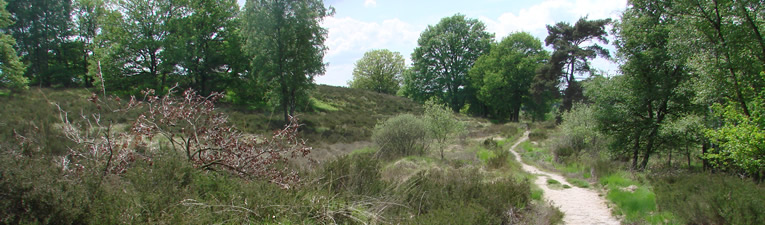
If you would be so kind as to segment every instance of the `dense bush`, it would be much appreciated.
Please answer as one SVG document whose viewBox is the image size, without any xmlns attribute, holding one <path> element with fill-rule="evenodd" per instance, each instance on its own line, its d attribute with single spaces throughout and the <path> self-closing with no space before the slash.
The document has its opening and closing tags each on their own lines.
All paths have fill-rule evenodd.
<svg viewBox="0 0 765 225">
<path fill-rule="evenodd" d="M 671 212 L 688 224 L 765 224 L 765 188 L 750 181 L 724 175 L 695 174 L 664 177 L 652 180 L 658 206 L 662 210 Z"/>
<path fill-rule="evenodd" d="M 391 118 L 376 126 L 372 136 L 372 140 L 380 149 L 379 154 L 383 157 L 390 158 L 404 156 L 423 154 L 425 152 L 427 143 L 427 126 L 422 120 L 411 114 L 404 114 Z"/>
</svg>

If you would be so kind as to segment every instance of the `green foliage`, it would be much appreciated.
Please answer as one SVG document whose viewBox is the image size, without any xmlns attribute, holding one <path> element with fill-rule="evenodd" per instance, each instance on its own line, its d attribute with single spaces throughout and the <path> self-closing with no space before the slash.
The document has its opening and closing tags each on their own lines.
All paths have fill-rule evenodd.
<svg viewBox="0 0 765 225">
<path fill-rule="evenodd" d="M 561 161 L 573 155 L 576 156 L 585 151 L 595 154 L 606 149 L 607 143 L 607 137 L 599 132 L 596 126 L 598 122 L 595 117 L 596 108 L 594 106 L 581 104 L 575 104 L 570 111 L 563 113 L 562 117 L 563 121 L 559 126 L 559 131 L 555 134 L 550 148 L 555 155 L 557 161 Z"/>
<path fill-rule="evenodd" d="M 485 163 L 488 163 L 489 160 L 493 158 L 496 158 L 496 155 L 494 151 L 484 148 L 479 148 L 476 152 L 476 156 L 477 156 L 479 160 Z"/>
<path fill-rule="evenodd" d="M 10 13 L 6 10 L 7 2 L 4 0 L 0 0 L 0 29 L 3 29 L 0 33 L 0 72 L 0 88 L 9 88 L 13 90 L 23 90 L 28 88 L 27 83 L 28 85 L 29 80 L 23 76 L 26 69 L 25 65 L 22 64 L 18 57 L 16 50 L 14 49 L 14 45 L 16 45 L 16 41 L 12 36 L 8 34 L 6 28 L 13 24 Z"/>
<path fill-rule="evenodd" d="M 106 89 L 120 94 L 133 94 L 137 95 L 143 90 L 150 88 L 163 94 L 176 81 L 171 73 L 173 68 L 169 54 L 173 51 L 163 51 L 163 49 L 169 48 L 170 24 L 175 15 L 170 12 L 175 9 L 171 0 L 159 0 L 155 1 L 143 0 L 126 0 L 119 2 L 120 10 L 109 11 L 103 18 L 105 25 L 96 39 L 93 61 L 90 65 L 93 76 L 100 83 L 99 73 L 103 78 Z"/>
<path fill-rule="evenodd" d="M 388 158 L 392 158 L 405 156 L 422 154 L 426 151 L 427 145 L 427 125 L 422 119 L 410 114 L 403 114 L 391 118 L 377 125 L 372 135 L 373 142 L 380 148 L 379 153 L 382 157 Z"/>
<path fill-rule="evenodd" d="M 15 40 L 18 47 L 18 52 L 24 64 L 28 65 L 25 76 L 35 83 L 46 87 L 51 85 L 64 86 L 69 86 L 73 85 L 72 73 L 77 73 L 81 71 L 80 62 L 82 51 L 77 48 L 82 46 L 69 39 L 72 34 L 72 1 L 49 1 L 16 0 L 7 2 L 7 9 L 15 23 L 5 25 L 3 31 L 11 34 Z M 13 73 L 24 72 L 19 65 L 10 64 L 2 67 L 11 66 Z M 10 44 L 11 38 L 3 37 L 1 41 L 5 44 Z M 19 78 L 11 78 L 19 82 L 24 81 Z M 6 68 L 2 68 L 4 74 Z"/>
<path fill-rule="evenodd" d="M 749 118 L 741 112 L 739 107 L 732 105 L 724 107 L 717 105 L 714 109 L 722 119 L 724 125 L 717 129 L 707 129 L 707 136 L 720 147 L 703 156 L 703 157 L 708 160 L 716 167 L 722 169 L 727 169 L 743 172 L 759 180 L 765 179 L 765 110 L 763 100 L 765 96 L 765 91 L 750 107 L 751 116 Z M 765 71 L 762 76 L 765 77 Z"/>
<path fill-rule="evenodd" d="M 510 152 L 502 145 L 492 139 L 486 139 L 481 146 L 477 148 L 476 154 L 479 160 L 487 165 L 491 169 L 497 169 L 504 168 L 515 160 L 511 157 Z"/>
<path fill-rule="evenodd" d="M 458 14 L 453 16 L 444 18 L 435 26 L 430 26 L 422 32 L 418 41 L 418 46 L 412 54 L 413 70 L 404 76 L 405 95 L 417 101 L 423 102 L 435 96 L 456 112 L 464 106 L 468 98 L 474 96 L 474 90 L 469 86 L 468 77 L 468 72 L 478 57 L 489 51 L 494 35 L 485 31 L 485 24 L 476 19 L 470 19 Z"/>
<path fill-rule="evenodd" d="M 759 73 L 765 70 L 765 37 L 762 33 L 765 28 L 764 12 L 761 4 L 755 1 L 739 0 L 730 0 L 707 2 L 700 2 L 684 0 L 667 4 L 656 4 L 652 1 L 636 1 L 632 3 L 638 8 L 646 8 L 652 11 L 666 12 L 671 17 L 677 17 L 677 25 L 672 31 L 673 40 L 670 44 L 674 56 L 681 57 L 686 57 L 690 59 L 689 67 L 693 68 L 697 74 L 698 78 L 696 85 L 699 96 L 698 100 L 708 105 L 715 103 L 728 102 L 738 107 L 744 115 L 751 116 L 749 105 L 757 101 L 756 96 L 763 91 L 765 80 L 761 79 Z"/>
<path fill-rule="evenodd" d="M 186 76 L 180 79 L 181 87 L 194 89 L 203 95 L 208 95 L 212 92 L 221 92 L 231 85 L 231 80 L 244 72 L 242 67 L 247 65 L 239 62 L 247 62 L 242 55 L 239 37 L 236 32 L 240 25 L 238 20 L 239 6 L 235 0 L 189 0 L 176 3 L 173 10 L 181 10 L 185 15 L 171 15 L 166 28 L 170 32 L 165 41 L 163 53 L 163 63 L 174 67 L 171 71 L 180 76 Z"/>
<path fill-rule="evenodd" d="M 724 175 L 695 174 L 662 177 L 652 180 L 658 205 L 663 210 L 670 212 L 675 215 L 686 224 L 760 224 L 765 223 L 765 188 L 750 181 Z"/>
<path fill-rule="evenodd" d="M 349 87 L 373 91 L 393 95 L 397 93 L 401 85 L 402 75 L 406 69 L 404 57 L 398 52 L 392 52 L 386 49 L 372 50 L 365 53 L 363 57 L 356 62 L 353 74 L 353 80 L 348 82 Z"/>
<path fill-rule="evenodd" d="M 314 77 L 323 74 L 325 70 L 323 58 L 327 48 L 324 43 L 327 37 L 327 29 L 321 26 L 321 21 L 326 17 L 334 14 L 334 8 L 325 8 L 322 1 L 315 0 L 289 1 L 256 0 L 245 3 L 243 20 L 244 22 L 242 31 L 245 39 L 244 52 L 253 58 L 250 62 L 251 67 L 256 69 L 251 70 L 246 79 L 255 87 L 262 87 L 253 84 L 261 84 L 268 88 L 278 104 L 282 108 L 285 124 L 294 114 L 299 104 L 308 100 L 308 91 L 314 86 Z"/>
<path fill-rule="evenodd" d="M 440 153 L 442 160 L 444 156 L 443 153 L 447 143 L 452 140 L 457 136 L 465 132 L 465 127 L 463 123 L 457 120 L 453 113 L 444 106 L 435 102 L 435 99 L 431 99 L 425 102 L 423 119 L 427 127 L 429 136 L 435 140 L 437 144 L 436 147 L 440 149 Z"/>
<path fill-rule="evenodd" d="M 591 43 L 597 41 L 608 44 L 606 26 L 611 23 L 611 19 L 589 20 L 585 17 L 580 19 L 572 26 L 566 22 L 560 22 L 553 26 L 547 25 L 548 35 L 545 40 L 545 44 L 552 47 L 554 50 L 550 59 L 547 67 L 542 70 L 536 82 L 548 91 L 555 91 L 550 89 L 559 85 L 561 81 L 565 82 L 566 89 L 564 90 L 563 100 L 561 106 L 561 111 L 568 111 L 577 102 L 583 100 L 582 90 L 575 76 L 581 74 L 588 72 L 592 74 L 589 61 L 599 56 L 609 59 L 611 55 L 607 49 L 594 43 L 589 46 L 580 46 L 586 43 Z"/>
<path fill-rule="evenodd" d="M 530 86 L 537 69 L 548 58 L 548 54 L 542 47 L 541 41 L 527 33 L 520 33 L 513 33 L 503 39 L 500 43 L 492 45 L 491 51 L 478 58 L 469 73 L 469 79 L 472 87 L 477 88 L 477 98 L 488 107 L 488 112 L 489 117 L 503 121 L 519 122 L 521 106 L 529 102 Z"/>
</svg>

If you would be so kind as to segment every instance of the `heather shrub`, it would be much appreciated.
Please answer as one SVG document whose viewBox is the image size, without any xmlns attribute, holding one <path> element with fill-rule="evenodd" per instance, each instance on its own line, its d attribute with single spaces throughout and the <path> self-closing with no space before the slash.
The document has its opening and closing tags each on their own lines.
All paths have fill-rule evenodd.
<svg viewBox="0 0 765 225">
<path fill-rule="evenodd" d="M 670 212 L 688 224 L 765 224 L 765 188 L 749 180 L 725 175 L 693 174 L 689 175 L 679 175 L 657 178 L 652 181 L 658 207 L 662 210 Z"/>
<path fill-rule="evenodd" d="M 381 149 L 377 153 L 384 158 L 390 158 L 422 154 L 426 151 L 427 145 L 427 135 L 428 131 L 425 122 L 413 115 L 409 114 L 403 114 L 389 119 L 382 123 L 378 124 L 375 128 L 372 137 L 373 142 Z"/>
</svg>

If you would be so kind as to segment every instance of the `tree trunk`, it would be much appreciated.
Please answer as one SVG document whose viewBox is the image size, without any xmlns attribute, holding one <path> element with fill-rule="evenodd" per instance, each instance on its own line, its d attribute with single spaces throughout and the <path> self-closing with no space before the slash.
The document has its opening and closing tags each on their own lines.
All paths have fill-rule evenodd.
<svg viewBox="0 0 765 225">
<path fill-rule="evenodd" d="M 687 161 L 688 167 L 690 170 L 691 166 L 691 152 L 688 146 L 686 146 L 686 151 Z"/>
<path fill-rule="evenodd" d="M 711 168 L 710 167 L 708 160 L 704 158 L 703 157 L 704 156 L 707 154 L 709 146 L 708 142 L 704 141 L 702 144 L 702 168 L 703 171 L 706 171 Z"/>
<path fill-rule="evenodd" d="M 637 170 L 638 169 L 637 167 L 640 143 L 640 130 L 638 130 L 637 132 L 636 130 L 635 141 L 633 148 L 633 152 L 632 163 L 631 169 L 633 170 Z"/>
<path fill-rule="evenodd" d="M 668 151 L 668 166 L 671 170 L 672 164 L 672 151 L 670 148 Z"/>
<path fill-rule="evenodd" d="M 640 170 L 644 170 L 646 167 L 650 157 L 654 150 L 654 144 L 658 130 L 659 126 L 658 125 L 661 121 L 659 120 L 655 126 L 654 124 L 654 126 L 649 134 L 646 146 L 646 150 L 644 152 L 643 158 L 640 166 Z"/>
</svg>

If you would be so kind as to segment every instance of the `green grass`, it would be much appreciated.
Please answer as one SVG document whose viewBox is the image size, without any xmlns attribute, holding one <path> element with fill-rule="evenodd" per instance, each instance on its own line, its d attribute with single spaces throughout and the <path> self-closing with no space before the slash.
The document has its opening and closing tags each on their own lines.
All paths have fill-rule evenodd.
<svg viewBox="0 0 765 225">
<path fill-rule="evenodd" d="M 536 188 L 535 188 L 531 190 L 531 198 L 534 200 L 542 200 L 543 192 L 543 190 Z"/>
<path fill-rule="evenodd" d="M 553 163 L 553 156 L 549 152 L 535 146 L 531 142 L 527 141 L 520 144 L 520 146 L 523 150 L 521 154 L 522 159 L 527 162 L 533 164 L 537 164 L 541 162 L 546 163 Z"/>
<path fill-rule="evenodd" d="M 554 179 L 550 179 L 548 178 L 546 182 L 547 184 L 554 185 L 561 184 L 560 182 Z"/>
<path fill-rule="evenodd" d="M 627 177 L 628 176 L 627 172 L 619 172 L 611 174 L 605 177 L 600 178 L 600 179 L 599 183 L 604 186 L 611 188 L 618 188 L 627 187 L 631 185 L 637 185 L 638 183 L 634 181 Z"/>
<path fill-rule="evenodd" d="M 584 188 L 589 188 L 590 186 L 589 182 L 586 181 L 581 179 L 573 178 L 567 178 L 567 181 L 571 184 L 577 187 Z"/>
<path fill-rule="evenodd" d="M 637 223 L 660 224 L 675 223 L 676 219 L 673 214 L 666 212 L 662 212 L 657 209 L 656 195 L 648 186 L 635 181 L 628 177 L 631 175 L 623 170 L 601 178 L 599 183 L 608 189 L 607 199 L 612 202 L 617 206 L 617 212 L 624 215 L 627 222 Z M 634 191 L 628 190 L 632 186 Z"/>
<path fill-rule="evenodd" d="M 312 97 L 311 99 L 310 97 L 311 102 L 311 106 L 312 105 L 314 109 L 321 111 L 328 112 L 333 112 L 341 110 L 330 104 Z"/>
<path fill-rule="evenodd" d="M 496 155 L 494 152 L 494 151 L 486 149 L 482 147 L 478 147 L 478 150 L 476 151 L 476 155 L 481 162 L 485 164 L 487 163 L 489 159 L 496 157 Z"/>
</svg>

